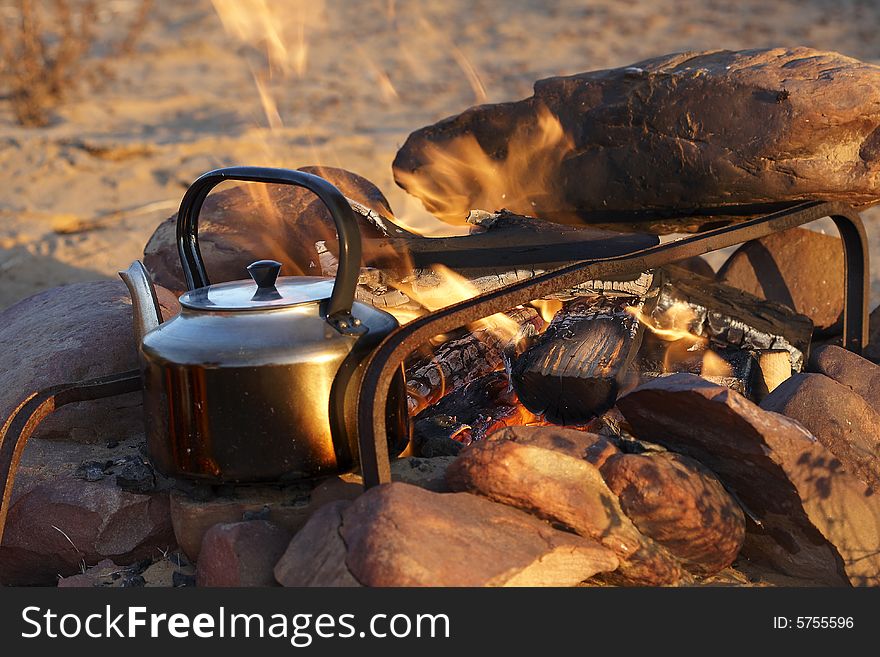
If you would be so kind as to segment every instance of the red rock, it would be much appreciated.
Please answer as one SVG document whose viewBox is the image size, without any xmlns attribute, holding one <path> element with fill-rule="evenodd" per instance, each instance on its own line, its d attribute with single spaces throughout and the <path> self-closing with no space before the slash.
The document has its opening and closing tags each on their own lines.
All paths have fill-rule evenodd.
<svg viewBox="0 0 880 657">
<path fill-rule="evenodd" d="M 230 188 L 210 194 L 206 200 L 199 221 L 199 245 L 210 280 L 214 283 L 247 278 L 246 266 L 257 260 L 271 258 L 283 263 L 282 275 L 323 275 L 315 241 L 324 240 L 331 251 L 336 252 L 336 241 L 334 224 L 326 208 L 314 194 L 302 188 L 283 185 L 249 185 Z M 144 264 L 155 282 L 172 290 L 183 291 L 185 287 L 176 241 L 176 215 L 159 225 L 144 249 Z M 348 197 L 386 216 L 393 214 L 383 194 L 369 181 L 348 171 L 331 167 L 304 167 L 299 170 L 323 177 L 335 185 Z M 366 221 L 361 221 L 361 230 L 364 236 L 379 236 L 377 230 Z"/>
<path fill-rule="evenodd" d="M 835 345 L 826 345 L 814 351 L 810 360 L 811 370 L 825 375 L 844 385 L 860 396 L 876 411 L 880 414 L 880 367 L 868 360 L 850 351 Z"/>
<path fill-rule="evenodd" d="M 0 370 L 3 374 L 0 389 L 0 421 L 6 418 L 30 393 L 59 384 L 78 381 L 138 368 L 133 335 L 130 297 L 122 281 L 107 280 L 73 284 L 41 292 L 0 311 Z M 81 442 L 119 440 L 144 434 L 140 392 L 126 395 L 68 405 L 49 416 L 36 430 L 34 437 L 75 440 Z M 156 291 L 165 305 L 164 312 L 174 313 L 179 310 L 176 299 L 165 289 Z"/>
<path fill-rule="evenodd" d="M 695 256 L 674 263 L 675 265 L 699 276 L 709 278 L 714 278 L 715 274 L 715 271 L 706 259 L 700 256 Z"/>
<path fill-rule="evenodd" d="M 849 387 L 821 374 L 801 374 L 794 375 L 781 384 L 761 402 L 761 408 L 779 413 L 798 421 L 834 455 L 840 460 L 842 467 L 876 490 L 880 491 L 880 414 Z"/>
<path fill-rule="evenodd" d="M 0 582 L 6 585 L 50 584 L 60 577 L 80 572 L 83 564 L 93 564 L 108 558 L 120 565 L 157 555 L 157 550 L 166 551 L 175 545 L 171 524 L 167 494 L 158 493 L 146 495 L 126 492 L 117 487 L 112 480 L 90 482 L 69 478 L 63 478 L 35 487 L 20 497 L 10 509 L 0 554 Z"/>
<path fill-rule="evenodd" d="M 240 523 L 247 516 L 257 515 L 260 519 L 267 520 L 292 534 L 304 525 L 315 507 L 310 506 L 308 493 L 297 486 L 282 488 L 267 486 L 241 486 L 228 489 L 221 494 L 206 498 L 197 497 L 180 490 L 172 491 L 170 498 L 170 513 L 176 541 L 187 557 L 194 561 L 199 561 L 202 542 L 207 532 L 216 525 Z"/>
<path fill-rule="evenodd" d="M 401 482 L 371 488 L 343 511 L 340 533 L 347 549 L 346 565 L 356 580 L 367 586 L 559 586 L 574 585 L 598 573 L 615 570 L 619 561 L 612 552 L 589 539 L 553 529 L 549 524 L 521 511 L 466 493 L 437 494 Z"/>
<path fill-rule="evenodd" d="M 353 577 L 346 564 L 346 546 L 340 534 L 343 521 L 342 513 L 352 504 L 347 500 L 338 500 L 324 505 L 315 512 L 304 527 L 292 539 L 273 570 L 276 580 L 284 586 L 294 587 L 311 586 L 334 587 L 357 587 L 361 584 Z"/>
<path fill-rule="evenodd" d="M 254 587 L 277 586 L 272 570 L 289 544 L 291 536 L 290 532 L 265 520 L 250 521 L 216 525 L 207 531 L 203 539 L 197 567 L 197 585 L 204 587 Z"/>
<path fill-rule="evenodd" d="M 509 441 L 549 449 L 566 454 L 575 458 L 582 459 L 599 468 L 611 457 L 621 452 L 607 439 L 597 434 L 551 425 L 545 426 L 522 426 L 506 427 L 492 434 L 489 439 L 497 441 Z"/>
<path fill-rule="evenodd" d="M 668 451 L 642 454 L 622 454 L 609 459 L 600 471 L 609 487 L 618 497 L 623 510 L 641 532 L 669 550 L 689 571 L 704 576 L 719 572 L 733 563 L 744 541 L 745 522 L 742 510 L 713 474 L 698 462 Z"/>
<path fill-rule="evenodd" d="M 598 542 L 615 553 L 620 560 L 619 571 L 613 576 L 624 584 L 665 585 L 678 583 L 685 575 L 676 559 L 664 548 L 642 534 L 623 512 L 615 494 L 607 487 L 598 469 L 582 458 L 570 456 L 570 443 L 556 442 L 563 448 L 559 451 L 523 442 L 500 439 L 496 434 L 487 440 L 467 446 L 447 470 L 447 480 L 451 489 L 479 494 L 495 501 L 522 509 Z"/>
<path fill-rule="evenodd" d="M 740 554 L 749 559 L 769 564 L 789 576 L 807 579 L 818 585 L 879 585 L 880 581 L 880 498 L 860 480 L 845 471 L 837 458 L 798 423 L 778 414 L 763 410 L 734 391 L 713 384 L 695 375 L 677 374 L 647 383 L 619 400 L 618 405 L 637 438 L 653 441 L 698 460 L 715 473 L 728 490 L 735 494 L 754 521 L 747 523 L 746 542 Z"/>
<path fill-rule="evenodd" d="M 844 268 L 843 249 L 839 238 L 802 228 L 795 228 L 746 243 L 735 252 L 718 271 L 718 280 L 761 298 L 779 302 L 811 318 L 818 333 L 827 335 L 839 332 L 841 328 L 844 297 Z"/>
</svg>

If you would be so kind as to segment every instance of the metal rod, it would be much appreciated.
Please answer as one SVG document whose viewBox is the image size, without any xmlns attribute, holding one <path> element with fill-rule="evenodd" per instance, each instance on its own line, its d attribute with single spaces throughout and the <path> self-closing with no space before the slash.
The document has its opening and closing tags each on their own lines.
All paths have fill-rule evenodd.
<svg viewBox="0 0 880 657">
<path fill-rule="evenodd" d="M 140 370 L 134 370 L 81 382 L 55 386 L 32 394 L 19 405 L 0 429 L 0 482 L 2 482 L 2 503 L 0 503 L 0 545 L 2 541 L 19 463 L 26 444 L 42 420 L 59 407 L 71 403 L 108 397 L 140 390 L 142 386 Z"/>
<path fill-rule="evenodd" d="M 845 250 L 846 280 L 844 346 L 858 353 L 867 345 L 868 257 L 864 229 L 857 213 L 845 204 L 810 201 L 735 225 L 719 228 L 624 255 L 577 262 L 530 279 L 489 292 L 418 318 L 391 333 L 373 353 L 367 364 L 359 393 L 357 413 L 361 467 L 365 489 L 390 481 L 390 464 L 386 444 L 385 410 L 392 378 L 408 355 L 436 335 L 447 332 L 479 319 L 588 280 L 614 275 L 634 274 L 687 258 L 701 255 L 802 225 L 826 217 L 831 217 L 840 231 Z"/>
</svg>

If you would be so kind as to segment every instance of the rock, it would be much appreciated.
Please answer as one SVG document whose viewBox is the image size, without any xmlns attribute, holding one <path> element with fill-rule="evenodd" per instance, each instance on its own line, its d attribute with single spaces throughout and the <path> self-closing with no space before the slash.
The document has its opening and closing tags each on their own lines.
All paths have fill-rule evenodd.
<svg viewBox="0 0 880 657">
<path fill-rule="evenodd" d="M 72 478 L 61 478 L 34 487 L 17 499 L 10 509 L 0 554 L 0 582 L 6 585 L 51 584 L 60 576 L 70 575 L 81 571 L 82 565 L 95 563 L 108 558 L 121 565 L 155 556 L 158 550 L 167 551 L 174 543 L 167 493 L 145 495 L 126 492 L 107 479 L 92 483 Z"/>
<path fill-rule="evenodd" d="M 691 572 L 704 576 L 719 572 L 733 563 L 744 541 L 745 522 L 742 510 L 713 474 L 698 462 L 681 455 L 665 452 L 644 454 L 621 454 L 608 460 L 601 469 L 605 482 L 618 497 L 623 510 L 641 532 L 669 550 Z"/>
<path fill-rule="evenodd" d="M 284 586 L 293 587 L 313 586 L 332 587 L 357 587 L 361 584 L 353 577 L 346 565 L 346 546 L 340 534 L 343 521 L 343 513 L 352 503 L 347 500 L 339 500 L 324 505 L 313 514 L 307 523 L 292 539 L 274 569 L 274 574 L 277 581 Z"/>
<path fill-rule="evenodd" d="M 392 481 L 397 481 L 413 485 L 435 492 L 449 492 L 446 480 L 446 471 L 449 465 L 455 460 L 455 456 L 440 456 L 431 458 L 407 457 L 391 460 L 391 473 Z"/>
<path fill-rule="evenodd" d="M 138 368 L 133 335 L 130 297 L 122 281 L 107 280 L 72 284 L 39 293 L 0 311 L 0 370 L 3 374 L 0 390 L 0 423 L 32 392 L 60 384 L 78 381 Z M 34 438 L 69 439 L 81 442 L 104 441 L 144 435 L 140 392 L 120 396 L 68 405 L 46 418 L 35 432 Z M 163 312 L 167 318 L 180 310 L 176 300 L 167 290 L 158 289 L 157 293 L 164 304 Z"/>
<path fill-rule="evenodd" d="M 112 447 L 103 443 L 78 443 L 73 441 L 33 438 L 28 442 L 18 466 L 12 496 L 13 502 L 30 490 L 39 485 L 53 482 L 57 479 L 74 477 L 81 478 L 80 473 L 84 475 L 87 468 L 92 470 L 93 479 L 97 481 L 104 479 L 115 480 L 115 473 L 120 471 L 115 464 L 141 458 L 141 449 L 143 445 L 143 436 L 114 443 Z"/>
<path fill-rule="evenodd" d="M 395 180 L 440 215 L 463 219 L 470 208 L 501 209 L 547 217 L 576 210 L 596 213 L 595 218 L 622 218 L 616 213 L 695 209 L 818 198 L 862 204 L 877 202 L 880 188 L 880 68 L 839 54 L 798 47 L 739 51 L 687 52 L 662 56 L 625 67 L 537 81 L 532 97 L 521 101 L 477 106 L 411 134 L 393 161 Z M 466 162 L 459 170 L 445 165 L 451 157 Z M 538 160 L 544 176 L 534 175 Z M 478 175 L 488 169 L 495 175 Z"/>
<path fill-rule="evenodd" d="M 346 564 L 355 579 L 368 586 L 572 586 L 599 573 L 615 570 L 619 562 L 614 553 L 589 539 L 553 529 L 549 524 L 521 511 L 466 493 L 437 494 L 404 483 L 393 483 L 369 489 L 343 512 L 340 533 L 347 548 Z"/>
<path fill-rule="evenodd" d="M 864 399 L 873 410 L 880 413 L 880 367 L 850 351 L 835 345 L 826 345 L 814 351 L 810 360 L 811 370 L 825 375 L 844 385 Z"/>
<path fill-rule="evenodd" d="M 781 414 L 796 420 L 809 430 L 826 448 L 840 460 L 843 468 L 880 492 L 880 414 L 850 388 L 822 374 L 801 374 L 794 375 L 779 386 L 761 402 L 761 408 Z"/>
<path fill-rule="evenodd" d="M 770 564 L 786 575 L 810 580 L 816 585 L 880 585 L 880 501 L 880 497 L 862 482 L 844 470 L 839 460 L 797 422 L 759 407 L 733 391 L 690 374 L 675 374 L 644 385 L 618 400 L 618 406 L 638 438 L 659 443 L 670 449 L 696 459 L 715 473 L 727 489 L 737 496 L 748 516 L 746 542 L 740 554 L 749 559 Z"/>
<path fill-rule="evenodd" d="M 735 251 L 719 270 L 717 276 L 719 281 L 764 299 L 776 301 L 810 317 L 818 335 L 832 335 L 841 331 L 844 300 L 844 265 L 843 250 L 840 239 L 803 228 L 796 228 L 748 242 Z"/>
<path fill-rule="evenodd" d="M 273 573 L 273 568 L 285 551 L 291 538 L 291 532 L 264 520 L 250 521 L 215 525 L 204 534 L 197 567 L 197 585 L 204 587 L 261 587 L 277 585 Z"/>
<path fill-rule="evenodd" d="M 170 497 L 170 514 L 176 540 L 184 554 L 192 561 L 199 561 L 202 542 L 205 535 L 214 525 L 237 523 L 247 518 L 267 520 L 292 534 L 305 524 L 314 508 L 310 506 L 310 492 L 301 486 L 278 487 L 249 485 L 229 487 L 216 494 L 202 496 L 179 490 L 172 491 Z"/>
<path fill-rule="evenodd" d="M 546 426 L 523 426 L 507 427 L 490 436 L 492 440 L 507 441 L 549 449 L 586 461 L 599 468 L 611 457 L 621 452 L 606 438 L 597 434 L 551 425 Z"/>
<path fill-rule="evenodd" d="M 124 567 L 119 566 L 110 559 L 104 559 L 84 572 L 59 579 L 57 586 L 61 588 L 81 588 L 104 587 L 122 587 Z"/>
<path fill-rule="evenodd" d="M 642 535 L 621 509 L 617 497 L 606 485 L 598 469 L 582 458 L 570 456 L 567 446 L 560 451 L 518 441 L 504 440 L 496 433 L 488 439 L 465 448 L 447 471 L 447 480 L 452 490 L 480 494 L 494 501 L 522 509 L 558 525 L 569 528 L 580 535 L 597 541 L 615 553 L 620 560 L 618 576 L 625 583 L 647 585 L 667 585 L 679 582 L 684 574 L 679 564 L 666 549 Z"/>
<path fill-rule="evenodd" d="M 82 573 L 62 578 L 58 581 L 58 588 L 118 588 L 141 587 L 173 587 L 175 580 L 181 577 L 192 577 L 193 567 L 175 554 L 151 563 L 150 560 L 144 560 L 128 566 L 119 566 L 109 559 L 105 559 Z"/>
<path fill-rule="evenodd" d="M 331 251 L 336 254 L 335 228 L 330 214 L 313 193 L 302 188 L 285 185 L 242 185 L 209 194 L 199 218 L 199 245 L 211 283 L 247 278 L 246 266 L 257 260 L 271 258 L 283 263 L 282 275 L 322 275 L 322 269 L 315 242 L 323 239 Z M 144 263 L 154 282 L 176 291 L 186 290 L 176 242 L 176 215 L 159 225 L 144 249 Z M 299 170 L 323 177 L 335 185 L 348 197 L 386 216 L 393 214 L 385 197 L 372 183 L 353 173 L 333 167 L 304 167 Z M 359 223 L 364 237 L 380 236 L 376 228 L 364 220 Z"/>
<path fill-rule="evenodd" d="M 677 266 L 701 277 L 710 278 L 710 279 L 715 277 L 715 271 L 706 259 L 700 256 L 695 256 L 673 263 Z"/>
</svg>

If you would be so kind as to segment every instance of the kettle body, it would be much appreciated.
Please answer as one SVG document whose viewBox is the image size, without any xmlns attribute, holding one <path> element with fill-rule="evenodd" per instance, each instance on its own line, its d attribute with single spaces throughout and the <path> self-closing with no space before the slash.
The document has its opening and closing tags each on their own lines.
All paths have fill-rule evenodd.
<svg viewBox="0 0 880 657">
<path fill-rule="evenodd" d="M 329 182 L 304 172 L 250 167 L 234 167 L 204 174 L 187 192 L 178 215 L 178 244 L 189 291 L 181 296 L 181 313 L 168 321 L 139 328 L 147 450 L 156 468 L 165 475 L 200 480 L 208 483 L 289 481 L 352 471 L 358 463 L 356 409 L 364 367 L 372 350 L 399 325 L 393 315 L 353 300 L 360 263 L 360 237 L 352 211 L 344 197 Z M 201 203 L 214 185 L 227 179 L 302 185 L 316 192 L 331 210 L 339 234 L 340 262 L 336 279 L 300 276 L 279 277 L 280 263 L 262 260 L 247 267 L 252 279 L 210 285 L 198 252 L 197 219 Z M 398 454 L 409 441 L 409 423 L 402 369 L 395 379 L 386 409 L 389 453 Z M 132 268 L 123 276 L 132 291 L 136 316 L 150 313 L 142 285 L 133 284 Z"/>
</svg>

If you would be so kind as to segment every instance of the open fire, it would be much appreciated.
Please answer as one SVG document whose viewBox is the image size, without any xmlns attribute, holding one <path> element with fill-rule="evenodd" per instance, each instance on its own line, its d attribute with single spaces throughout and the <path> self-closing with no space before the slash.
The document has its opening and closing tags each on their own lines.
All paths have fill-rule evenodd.
<svg viewBox="0 0 880 657">
<path fill-rule="evenodd" d="M 280 143 L 294 124 L 278 87 L 308 82 L 314 43 L 326 19 L 324 2 L 284 7 L 266 0 L 211 0 L 223 26 L 248 60 L 263 115 L 251 133 L 267 167 L 230 167 L 204 174 L 188 189 L 177 216 L 157 227 L 143 258 L 121 273 L 130 293 L 113 311 L 134 323 L 134 343 L 118 347 L 129 359 L 105 377 L 45 387 L 14 403 L 0 433 L 0 474 L 6 475 L 0 530 L 11 513 L 14 541 L 30 535 L 14 525 L 33 513 L 12 497 L 13 478 L 25 445 L 41 420 L 63 405 L 141 390 L 146 446 L 130 459 L 83 461 L 75 477 L 86 487 L 101 481 L 132 495 L 172 496 L 174 519 L 132 544 L 170 535 L 198 565 L 200 584 L 225 581 L 217 554 L 239 554 L 225 545 L 258 537 L 262 583 L 372 585 L 683 584 L 728 574 L 741 554 L 799 579 L 822 584 L 880 582 L 876 544 L 880 401 L 868 381 L 880 380 L 875 366 L 853 354 L 865 346 L 866 261 L 860 220 L 848 204 L 875 198 L 867 182 L 850 200 L 848 187 L 876 156 L 876 103 L 830 103 L 810 86 L 829 71 L 844 70 L 874 84 L 877 74 L 841 56 L 802 49 L 727 53 L 673 55 L 628 67 L 539 81 L 531 98 L 491 105 L 483 75 L 451 38 L 413 10 L 420 37 L 454 61 L 478 106 L 411 133 L 388 173 L 422 208 L 390 203 L 377 184 L 343 168 L 311 138 L 310 126 L 296 126 L 320 165 L 296 170 Z M 783 232 L 831 216 L 844 236 L 840 267 L 827 266 L 823 245 L 802 256 L 802 287 L 825 285 L 825 271 L 838 272 L 846 290 L 824 319 L 813 305 L 775 297 L 774 278 L 794 256 L 767 238 L 816 240 Z M 398 73 L 352 39 L 359 70 L 388 105 L 407 101 Z M 717 273 L 700 255 L 747 242 Z M 396 44 L 409 71 L 420 68 L 413 40 Z M 839 125 L 855 126 L 814 152 L 804 145 L 832 139 Z M 37 325 L 25 304 L 23 334 Z M 100 335 L 131 338 L 114 324 Z M 817 112 L 831 126 L 816 138 Z M 390 1 L 383 7 L 392 22 L 398 7 Z M 843 506 L 864 514 L 851 523 Z"/>
</svg>

